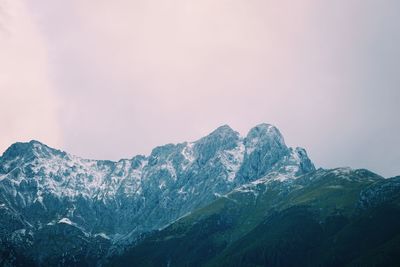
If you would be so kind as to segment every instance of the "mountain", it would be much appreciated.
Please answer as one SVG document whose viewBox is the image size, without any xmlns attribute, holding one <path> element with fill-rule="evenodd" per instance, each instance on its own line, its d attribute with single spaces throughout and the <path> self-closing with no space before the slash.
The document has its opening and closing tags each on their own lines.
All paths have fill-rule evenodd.
<svg viewBox="0 0 400 267">
<path fill-rule="evenodd" d="M 16 143 L 9 147 L 0 158 L 0 265 L 19 266 L 51 266 L 55 265 L 72 266 L 92 266 L 108 260 L 138 244 L 150 234 L 161 229 L 166 229 L 175 222 L 208 205 L 226 199 L 227 194 L 235 194 L 236 190 L 246 190 L 254 184 L 269 181 L 273 183 L 284 184 L 316 170 L 304 149 L 287 147 L 281 134 L 275 126 L 262 124 L 252 128 L 244 138 L 225 124 L 208 135 L 194 142 L 187 142 L 156 147 L 149 156 L 138 155 L 130 159 L 124 159 L 117 162 L 88 160 L 49 147 L 37 141 L 26 143 Z"/>
<path fill-rule="evenodd" d="M 166 228 L 149 234 L 139 243 L 122 254 L 109 260 L 106 266 L 277 266 L 400 266 L 400 177 L 386 179 L 366 170 L 353 170 L 345 167 L 331 170 L 315 170 L 296 179 L 290 179 L 282 181 L 271 179 L 261 179 L 239 187 L 217 200 L 170 225 Z"/>
<path fill-rule="evenodd" d="M 272 125 L 260 124 L 250 130 L 245 138 L 225 124 L 197 141 L 155 147 L 149 156 L 140 155 L 116 162 L 111 161 L 83 159 L 35 141 L 12 144 L 0 158 L 0 266 L 273 266 L 400 266 L 400 177 L 384 178 L 365 169 L 354 170 L 350 168 L 316 169 L 304 149 L 287 147 L 279 130 Z"/>
</svg>

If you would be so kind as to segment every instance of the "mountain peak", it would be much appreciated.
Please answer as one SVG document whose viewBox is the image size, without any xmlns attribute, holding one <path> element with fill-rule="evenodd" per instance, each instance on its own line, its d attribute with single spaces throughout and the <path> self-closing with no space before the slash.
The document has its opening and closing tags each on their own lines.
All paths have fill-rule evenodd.
<svg viewBox="0 0 400 267">
<path fill-rule="evenodd" d="M 220 144 L 235 142 L 239 139 L 240 139 L 240 134 L 229 126 L 228 125 L 224 125 L 219 127 L 212 132 L 206 136 L 198 140 L 196 143 L 200 144 L 207 143 L 213 143 L 211 144 L 222 143 Z"/>
<path fill-rule="evenodd" d="M 37 146 L 41 144 L 41 143 L 35 140 L 31 140 L 30 142 L 18 142 L 14 143 L 4 152 L 3 157 L 7 157 L 14 158 L 20 155 L 22 155 L 26 153 L 28 153 L 34 149 L 34 146 Z"/>
<path fill-rule="evenodd" d="M 286 146 L 282 135 L 278 129 L 274 126 L 269 124 L 263 123 L 258 125 L 257 125 L 251 129 L 250 130 L 247 135 L 246 138 L 248 142 L 255 143 L 270 141 L 274 141 L 278 143 L 283 146 Z"/>
<path fill-rule="evenodd" d="M 219 127 L 209 134 L 209 136 L 214 135 L 224 136 L 229 135 L 233 135 L 231 134 L 237 135 L 238 133 L 232 129 L 229 125 L 226 124 Z"/>
<path fill-rule="evenodd" d="M 46 157 L 50 155 L 51 154 L 58 153 L 62 153 L 61 151 L 51 148 L 37 140 L 32 140 L 28 142 L 17 142 L 13 144 L 3 153 L 2 158 L 15 159 L 13 158 L 22 157 L 35 157 L 39 156 Z"/>
</svg>

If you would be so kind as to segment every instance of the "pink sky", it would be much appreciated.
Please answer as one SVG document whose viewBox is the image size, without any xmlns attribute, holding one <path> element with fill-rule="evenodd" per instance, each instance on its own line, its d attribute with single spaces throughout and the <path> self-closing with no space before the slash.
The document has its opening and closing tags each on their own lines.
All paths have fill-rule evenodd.
<svg viewBox="0 0 400 267">
<path fill-rule="evenodd" d="M 398 1 L 336 1 L 186 0 L 95 1 L 3 0 L 0 4 L 0 118 L 3 123 L 0 133 L 0 150 L 5 150 L 12 142 L 36 139 L 53 146 L 84 157 L 104 159 L 117 159 L 141 153 L 148 154 L 153 146 L 198 139 L 224 123 L 244 134 L 254 125 L 263 122 L 275 124 L 283 133 L 289 145 L 305 147 L 318 166 L 325 167 L 349 166 L 367 168 L 388 176 L 399 174 L 400 152 L 398 107 L 400 98 L 400 21 Z"/>
</svg>

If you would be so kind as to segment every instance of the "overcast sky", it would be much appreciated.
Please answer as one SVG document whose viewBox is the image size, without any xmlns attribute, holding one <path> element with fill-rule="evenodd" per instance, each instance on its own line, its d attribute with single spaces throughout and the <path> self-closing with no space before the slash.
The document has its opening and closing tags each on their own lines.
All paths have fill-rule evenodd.
<svg viewBox="0 0 400 267">
<path fill-rule="evenodd" d="M 0 0 L 0 151 L 4 151 L 12 142 L 36 139 L 49 145 L 83 157 L 101 159 L 129 158 L 137 154 L 149 154 L 153 146 L 195 140 L 207 134 L 220 125 L 227 124 L 244 135 L 253 126 L 262 122 L 274 124 L 282 131 L 288 145 L 305 147 L 318 167 L 350 166 L 356 168 L 367 168 L 386 176 L 400 175 L 400 0 L 344 0 L 332 1 L 310 0 L 299 1 L 239 0 L 76 0 L 63 1 L 43 0 Z"/>
</svg>

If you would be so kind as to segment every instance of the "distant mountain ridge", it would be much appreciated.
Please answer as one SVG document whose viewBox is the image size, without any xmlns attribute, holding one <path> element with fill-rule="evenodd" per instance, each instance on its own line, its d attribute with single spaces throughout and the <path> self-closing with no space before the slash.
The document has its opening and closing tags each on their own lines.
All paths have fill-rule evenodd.
<svg viewBox="0 0 400 267">
<path fill-rule="evenodd" d="M 0 244 L 4 249 L 0 252 L 5 262 L 18 264 L 18 259 L 28 259 L 39 265 L 75 264 L 79 262 L 94 263 L 108 254 L 123 251 L 125 247 L 135 242 L 142 234 L 162 228 L 172 223 L 179 218 L 201 208 L 238 187 L 262 178 L 281 181 L 292 179 L 316 170 L 304 149 L 287 147 L 281 134 L 277 128 L 268 124 L 260 124 L 250 130 L 245 138 L 225 124 L 208 135 L 194 142 L 187 142 L 156 147 L 149 156 L 139 156 L 118 161 L 86 160 L 49 147 L 37 141 L 26 143 L 15 143 L 7 149 L 0 159 Z"/>
<path fill-rule="evenodd" d="M 105 266 L 241 266 L 293 267 L 298 266 L 327 266 L 331 267 L 342 266 L 399 266 L 400 258 L 400 177 L 386 179 L 367 170 L 353 170 L 349 168 L 338 168 L 330 170 L 319 169 L 295 179 L 280 180 L 268 179 L 260 179 L 239 187 L 215 201 L 172 224 L 166 228 L 149 234 L 138 243 L 120 255 L 116 255 L 109 259 Z"/>
<path fill-rule="evenodd" d="M 400 176 L 386 179 L 365 169 L 338 168 L 329 170 L 315 168 L 304 149 L 287 147 L 278 128 L 268 124 L 260 124 L 251 129 L 244 137 L 225 124 L 208 135 L 196 141 L 155 147 L 148 156 L 139 155 L 132 158 L 115 161 L 84 159 L 47 146 L 37 141 L 12 144 L 0 158 L 0 266 L 241 266 L 266 266 L 270 267 L 297 266 L 400 266 Z"/>
</svg>

